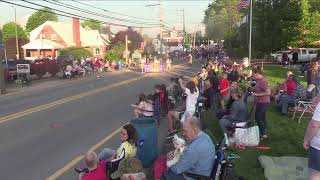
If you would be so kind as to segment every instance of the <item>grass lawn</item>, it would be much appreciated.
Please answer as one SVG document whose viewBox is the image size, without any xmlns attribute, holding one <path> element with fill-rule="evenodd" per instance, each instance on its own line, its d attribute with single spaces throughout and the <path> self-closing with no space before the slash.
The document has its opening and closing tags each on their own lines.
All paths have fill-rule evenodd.
<svg viewBox="0 0 320 180">
<path fill-rule="evenodd" d="M 308 153 L 304 150 L 302 145 L 305 131 L 309 119 L 303 119 L 299 125 L 297 119 L 293 120 L 292 121 L 291 116 L 282 116 L 277 108 L 274 103 L 269 106 L 267 115 L 268 129 L 267 128 L 269 139 L 262 142 L 261 141 L 261 145 L 269 146 L 273 149 L 269 150 L 260 150 L 252 149 L 236 150 L 233 152 L 241 157 L 235 161 L 237 174 L 243 176 L 247 180 L 261 180 L 265 179 L 262 168 L 257 158 L 261 155 L 276 156 L 291 156 L 306 157 Z M 278 65 L 264 65 L 264 73 L 269 82 L 269 85 L 272 87 L 279 83 L 283 82 L 286 76 L 287 69 L 284 69 Z M 204 120 L 209 126 L 214 135 L 216 142 L 220 140 L 222 134 L 219 126 L 215 117 L 211 114 L 207 114 Z M 300 79 L 301 81 L 304 79 Z"/>
</svg>

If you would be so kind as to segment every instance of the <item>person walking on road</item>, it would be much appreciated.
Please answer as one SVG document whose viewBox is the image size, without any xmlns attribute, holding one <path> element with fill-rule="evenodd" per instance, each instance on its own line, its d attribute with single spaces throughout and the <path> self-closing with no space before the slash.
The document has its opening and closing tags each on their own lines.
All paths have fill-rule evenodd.
<svg viewBox="0 0 320 180">
<path fill-rule="evenodd" d="M 191 53 L 189 53 L 188 58 L 188 63 L 191 64 L 192 64 L 193 59 L 191 58 L 193 58 Z"/>
<path fill-rule="evenodd" d="M 320 180 L 320 103 L 318 103 L 314 112 L 312 119 L 309 123 L 308 127 L 306 131 L 304 139 L 304 143 L 303 145 L 305 149 L 309 151 L 309 158 L 308 162 L 309 174 L 309 180 Z"/>
</svg>

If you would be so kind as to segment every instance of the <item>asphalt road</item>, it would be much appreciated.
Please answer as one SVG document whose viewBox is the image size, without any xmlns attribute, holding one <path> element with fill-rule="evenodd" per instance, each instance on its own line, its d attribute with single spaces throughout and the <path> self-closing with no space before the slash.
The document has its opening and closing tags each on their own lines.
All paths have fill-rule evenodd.
<svg viewBox="0 0 320 180">
<path fill-rule="evenodd" d="M 129 121 L 132 115 L 130 104 L 137 101 L 137 95 L 142 92 L 148 93 L 152 93 L 154 84 L 159 83 L 166 83 L 165 79 L 174 74 L 160 74 L 144 75 L 134 72 L 115 72 L 111 73 L 105 73 L 100 80 L 91 77 L 75 80 L 57 80 L 36 84 L 30 87 L 24 87 L 19 91 L 0 97 L 0 180 L 41 180 L 45 179 L 63 167 L 72 160 L 85 152 L 91 147 L 113 132 L 124 124 Z M 190 75 L 197 69 L 183 65 L 175 70 L 175 73 Z M 114 139 L 107 143 L 111 145 L 117 144 Z M 56 179 L 64 179 L 60 177 Z"/>
</svg>

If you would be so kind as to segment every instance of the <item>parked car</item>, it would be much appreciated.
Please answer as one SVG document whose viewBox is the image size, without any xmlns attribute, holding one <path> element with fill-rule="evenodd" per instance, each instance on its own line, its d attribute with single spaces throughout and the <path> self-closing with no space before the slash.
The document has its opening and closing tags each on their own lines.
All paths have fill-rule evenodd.
<svg viewBox="0 0 320 180">
<path fill-rule="evenodd" d="M 290 50 L 284 50 L 282 51 L 278 51 L 274 53 L 271 54 L 271 56 L 272 60 L 278 63 L 281 63 L 282 61 L 282 54 L 286 52 L 287 54 L 288 52 L 288 57 L 290 61 L 292 58 L 292 51 Z"/>
<path fill-rule="evenodd" d="M 16 60 L 10 59 L 6 61 L 4 60 L 2 61 L 6 79 L 8 81 L 14 81 L 12 80 L 16 79 L 17 75 L 17 64 Z"/>
<path fill-rule="evenodd" d="M 298 55 L 298 61 L 296 62 L 308 62 L 314 58 L 317 57 L 317 54 L 319 50 L 319 48 L 296 48 L 291 50 L 292 52 L 297 51 Z M 292 54 L 291 55 L 289 58 L 291 62 L 293 62 L 292 59 Z"/>
</svg>

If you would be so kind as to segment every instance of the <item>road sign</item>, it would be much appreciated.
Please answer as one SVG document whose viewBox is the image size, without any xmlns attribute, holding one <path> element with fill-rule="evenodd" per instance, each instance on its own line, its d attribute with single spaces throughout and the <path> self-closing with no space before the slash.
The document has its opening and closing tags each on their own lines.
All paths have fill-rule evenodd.
<svg viewBox="0 0 320 180">
<path fill-rule="evenodd" d="M 28 73 L 26 74 L 30 73 L 30 64 L 17 64 L 17 73 Z"/>
<path fill-rule="evenodd" d="M 4 49 L 4 44 L 0 44 L 0 49 Z"/>
</svg>

